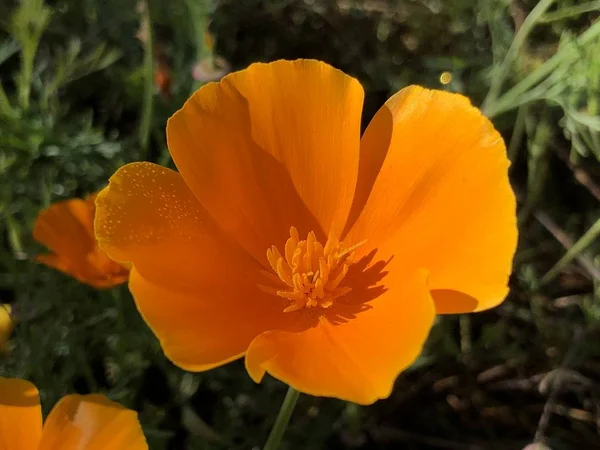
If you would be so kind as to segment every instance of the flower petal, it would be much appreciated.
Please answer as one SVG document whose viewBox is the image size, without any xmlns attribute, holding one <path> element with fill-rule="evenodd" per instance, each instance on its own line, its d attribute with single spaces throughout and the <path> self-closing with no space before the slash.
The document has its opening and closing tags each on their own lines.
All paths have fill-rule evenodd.
<svg viewBox="0 0 600 450">
<path fill-rule="evenodd" d="M 73 449 L 102 450 L 110 448 L 112 450 L 147 450 L 148 447 L 135 411 L 129 410 L 101 395 L 68 395 L 59 401 L 50 413 L 45 423 L 39 450 L 58 450 Z"/>
<path fill-rule="evenodd" d="M 212 219 L 203 208 L 177 172 L 151 163 L 139 162 L 123 166 L 111 177 L 109 186 L 98 194 L 95 227 L 96 236 L 101 247 L 111 258 L 122 263 L 131 262 L 143 276 L 158 284 L 175 288 L 195 289 L 205 283 L 215 286 L 230 284 L 232 274 L 247 270 L 247 265 L 258 266 L 245 252 L 224 237 Z"/>
<path fill-rule="evenodd" d="M 296 60 L 251 65 L 248 69 L 228 75 L 219 83 L 212 83 L 201 87 L 169 121 L 167 127 L 168 146 L 179 171 L 199 200 L 221 227 L 233 236 L 256 259 L 268 267 L 265 252 L 272 244 L 285 242 L 290 226 L 295 226 L 302 235 L 314 230 L 319 240 L 331 232 L 339 235 L 345 223 L 352 200 L 357 175 L 360 134 L 360 119 L 364 93 L 358 81 L 324 63 L 312 60 Z"/>
<path fill-rule="evenodd" d="M 195 292 L 182 292 L 160 286 L 151 282 L 143 277 L 134 269 L 131 273 L 130 288 L 140 312 L 159 339 L 166 356 L 178 366 L 190 371 L 204 371 L 237 359 L 243 356 L 253 339 L 264 331 L 287 326 L 294 317 L 282 312 L 288 303 L 276 296 L 264 294 L 253 284 L 246 284 L 244 279 L 233 276 L 229 283 L 220 287 L 200 284 Z"/>
<path fill-rule="evenodd" d="M 81 255 L 92 251 L 94 247 L 94 241 L 92 229 L 93 211 L 88 203 L 82 199 L 76 198 L 55 203 L 40 213 L 37 218 L 34 226 L 33 235 L 35 239 L 66 259 L 75 260 L 81 259 Z"/>
<path fill-rule="evenodd" d="M 346 240 L 353 241 L 367 239 L 371 247 L 387 248 L 405 261 L 407 266 L 423 268 L 430 273 L 428 281 L 439 313 L 455 313 L 485 310 L 499 304 L 508 292 L 507 283 L 517 242 L 516 201 L 508 179 L 508 162 L 502 138 L 489 121 L 461 95 L 429 90 L 418 87 L 408 87 L 390 98 L 377 114 L 365 133 L 361 145 L 361 168 L 349 225 L 356 220 Z"/>
<path fill-rule="evenodd" d="M 36 261 L 74 277 L 80 281 L 96 288 L 105 288 L 110 287 L 124 283 L 128 280 L 129 274 L 128 269 L 125 268 L 111 260 L 102 252 L 96 248 L 93 252 L 87 255 L 86 261 L 90 262 L 92 269 L 90 270 L 88 265 L 83 263 L 75 264 L 55 254 L 45 254 L 36 256 Z M 95 270 L 99 267 L 103 267 L 103 270 Z"/>
<path fill-rule="evenodd" d="M 118 170 L 111 178 L 109 186 L 99 194 L 97 200 L 96 231 L 100 244 L 113 259 L 134 263 L 130 278 L 130 288 L 141 314 L 158 337 L 167 356 L 178 365 L 190 370 L 205 370 L 240 357 L 255 336 L 266 330 L 290 320 L 283 312 L 288 302 L 277 296 L 264 293 L 257 286 L 268 281 L 261 274 L 261 266 L 220 231 L 189 189 L 177 172 L 149 163 L 132 163 Z"/>
<path fill-rule="evenodd" d="M 0 377 L 0 447 L 4 450 L 37 450 L 42 432 L 42 416 L 38 390 L 32 383 L 19 379 L 13 379 Z"/>
<path fill-rule="evenodd" d="M 38 215 L 34 226 L 33 235 L 36 240 L 53 250 L 54 254 L 39 255 L 35 259 L 41 263 L 74 277 L 80 281 L 96 287 L 107 287 L 122 283 L 127 280 L 127 271 L 110 259 L 98 248 L 93 232 L 93 222 L 95 211 L 94 200 L 95 194 L 85 200 L 79 199 L 71 199 L 53 204 Z"/>
<path fill-rule="evenodd" d="M 350 299 L 340 302 L 344 297 L 337 299 L 329 312 L 320 318 L 316 326 L 300 332 L 270 331 L 262 334 L 253 341 L 246 356 L 246 368 L 253 379 L 259 382 L 266 372 L 300 391 L 317 396 L 331 396 L 361 404 L 368 404 L 389 396 L 397 375 L 417 358 L 427 337 L 435 315 L 434 305 L 425 285 L 424 273 L 398 274 L 391 268 L 390 273 L 386 278 L 384 292 L 357 311 Z"/>
</svg>

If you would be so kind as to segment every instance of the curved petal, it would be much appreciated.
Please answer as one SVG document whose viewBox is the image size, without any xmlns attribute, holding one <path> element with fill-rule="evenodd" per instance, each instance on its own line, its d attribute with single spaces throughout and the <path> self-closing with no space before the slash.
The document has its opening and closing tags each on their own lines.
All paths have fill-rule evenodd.
<svg viewBox="0 0 600 450">
<path fill-rule="evenodd" d="M 253 257 L 268 267 L 265 252 L 271 245 L 286 242 L 290 226 L 295 226 L 302 235 L 314 230 L 320 240 L 330 233 L 339 235 L 345 223 L 352 200 L 357 176 L 361 112 L 364 93 L 358 81 L 324 63 L 312 60 L 296 60 L 252 65 L 245 70 L 228 75 L 219 83 L 212 83 L 201 87 L 167 123 L 167 136 L 170 152 L 184 179 L 202 204 L 222 228 L 235 238 Z"/>
<path fill-rule="evenodd" d="M 0 377 L 0 447 L 4 450 L 37 450 L 42 432 L 42 416 L 38 390 L 32 383 L 19 379 L 12 379 Z"/>
<path fill-rule="evenodd" d="M 79 199 L 72 199 L 56 203 L 40 213 L 35 222 L 33 233 L 34 239 L 51 249 L 55 253 L 36 256 L 36 260 L 41 263 L 74 277 L 80 281 L 95 287 L 107 287 L 122 283 L 127 280 L 127 270 L 108 258 L 98 247 L 93 232 L 93 222 L 95 211 L 94 200 L 95 194 L 85 200 Z"/>
<path fill-rule="evenodd" d="M 107 288 L 124 283 L 128 280 L 129 274 L 128 270 L 119 264 L 111 260 L 97 247 L 93 252 L 86 255 L 85 263 L 80 262 L 75 264 L 71 261 L 54 254 L 47 254 L 35 256 L 36 261 L 74 277 L 80 281 L 96 288 Z"/>
<path fill-rule="evenodd" d="M 94 210 L 85 200 L 77 198 L 55 203 L 40 213 L 36 220 L 33 231 L 34 239 L 49 248 L 55 253 L 61 255 L 65 258 L 73 260 L 81 259 L 81 255 L 93 251 L 94 245 L 93 230 L 92 226 Z"/>
<path fill-rule="evenodd" d="M 123 263 L 131 262 L 140 274 L 158 284 L 190 291 L 205 284 L 217 287 L 230 283 L 232 274 L 259 268 L 249 256 L 222 234 L 209 215 L 200 204 L 177 172 L 151 163 L 141 162 L 124 165 L 110 178 L 108 187 L 99 193 L 96 200 L 97 208 L 95 223 L 95 232 L 100 246 L 111 259 Z"/>
<path fill-rule="evenodd" d="M 58 270 L 68 275 L 72 276 L 71 264 L 64 258 L 62 258 L 55 254 L 49 253 L 48 254 L 38 255 L 35 258 L 36 261 L 54 269 Z"/>
<path fill-rule="evenodd" d="M 261 266 L 220 231 L 189 189 L 177 172 L 149 163 L 134 163 L 121 168 L 111 177 L 109 186 L 98 195 L 95 228 L 100 244 L 113 259 L 134 263 L 130 278 L 130 287 L 140 313 L 158 337 L 167 356 L 180 366 L 190 370 L 204 370 L 240 357 L 257 334 L 290 320 L 283 312 L 288 302 L 279 297 L 263 293 L 257 285 L 266 282 L 261 273 Z"/>
<path fill-rule="evenodd" d="M 135 269 L 131 272 L 130 289 L 140 312 L 145 320 L 159 339 L 166 356 L 178 366 L 189 371 L 204 371 L 237 359 L 243 356 L 254 338 L 265 331 L 282 327 L 289 327 L 295 317 L 282 312 L 288 303 L 275 296 L 262 293 L 255 284 L 246 284 L 243 279 L 232 278 L 232 282 L 220 287 L 200 284 L 196 292 L 180 292 L 155 284 L 143 278 Z"/>
<path fill-rule="evenodd" d="M 68 395 L 59 401 L 50 413 L 44 425 L 42 438 L 38 450 L 76 450 L 80 449 L 93 450 L 147 450 L 148 447 L 135 411 L 129 410 L 101 395 Z"/>
<path fill-rule="evenodd" d="M 487 119 L 461 95 L 409 86 L 390 98 L 377 114 L 363 137 L 361 148 L 365 163 L 361 167 L 351 222 L 360 214 L 346 238 L 350 241 L 367 240 L 372 247 L 387 248 L 405 261 L 406 265 L 426 269 L 430 274 L 428 282 L 439 313 L 455 313 L 485 310 L 499 304 L 508 293 L 507 285 L 517 241 L 516 202 L 508 180 L 508 162 L 502 138 Z"/>
<path fill-rule="evenodd" d="M 390 395 L 396 376 L 417 358 L 427 337 L 435 315 L 434 306 L 426 287 L 424 273 L 398 274 L 391 268 L 383 286 L 382 293 L 368 303 L 357 309 L 351 295 L 339 298 L 329 312 L 320 318 L 317 325 L 302 332 L 269 331 L 262 334 L 253 341 L 246 356 L 246 368 L 253 379 L 258 383 L 267 372 L 298 390 L 312 395 L 335 397 L 361 404 L 369 404 Z M 358 296 L 363 297 L 366 292 L 361 292 Z"/>
</svg>

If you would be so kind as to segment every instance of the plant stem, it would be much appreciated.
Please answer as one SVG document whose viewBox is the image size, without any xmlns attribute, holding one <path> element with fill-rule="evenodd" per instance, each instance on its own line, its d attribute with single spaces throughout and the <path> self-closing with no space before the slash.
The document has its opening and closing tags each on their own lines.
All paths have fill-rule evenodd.
<svg viewBox="0 0 600 450">
<path fill-rule="evenodd" d="M 144 82 L 144 92 L 142 110 L 142 118 L 139 130 L 139 143 L 144 156 L 148 148 L 152 115 L 153 107 L 154 80 L 153 55 L 153 41 L 151 19 L 149 7 L 149 2 L 146 1 L 141 12 L 141 23 L 146 33 L 144 42 L 144 62 L 143 66 Z"/>
<path fill-rule="evenodd" d="M 460 344 L 461 352 L 465 355 L 471 353 L 472 349 L 472 334 L 470 317 L 467 315 L 459 315 L 460 340 Z"/>
<path fill-rule="evenodd" d="M 574 243 L 570 236 L 565 232 L 543 211 L 538 211 L 533 213 L 537 220 L 547 231 L 551 233 L 556 240 L 560 242 L 563 247 L 568 251 L 573 247 Z M 590 256 L 582 252 L 578 252 L 575 257 L 579 264 L 584 268 L 591 278 L 597 282 L 600 282 L 600 271 Z"/>
<path fill-rule="evenodd" d="M 24 111 L 28 110 L 29 108 L 35 56 L 43 33 L 49 24 L 52 13 L 52 9 L 45 4 L 43 0 L 22 0 L 19 6 L 15 9 L 9 24 L 10 33 L 15 40 L 19 42 L 21 47 L 20 56 L 21 64 L 20 71 L 16 79 L 19 104 Z"/>
<path fill-rule="evenodd" d="M 600 219 L 598 219 L 580 239 L 570 247 L 564 256 L 544 275 L 540 281 L 540 286 L 547 284 L 559 274 L 561 270 L 581 253 L 600 236 Z"/>
<path fill-rule="evenodd" d="M 560 20 L 580 15 L 585 13 L 592 12 L 596 10 L 600 9 L 600 1 L 596 0 L 583 4 L 575 6 L 570 7 L 566 7 L 554 12 L 545 14 L 540 20 L 540 23 L 546 23 Z"/>
<path fill-rule="evenodd" d="M 499 71 L 498 75 L 493 78 L 491 84 L 490 89 L 482 105 L 482 109 L 486 115 L 500 94 L 504 82 L 519 51 L 533 28 L 545 12 L 552 4 L 555 0 L 541 0 L 526 18 L 516 34 L 506 54 Z"/>
<path fill-rule="evenodd" d="M 209 2 L 205 0 L 186 0 L 188 10 L 191 24 L 195 35 L 196 57 L 196 64 L 211 56 L 211 51 L 205 44 L 205 35 L 208 31 L 209 13 Z M 190 93 L 194 92 L 199 88 L 202 83 L 196 79 L 192 84 Z"/>
<path fill-rule="evenodd" d="M 278 449 L 288 424 L 297 401 L 300 394 L 299 392 L 290 386 L 287 392 L 275 422 L 263 450 L 274 450 Z"/>
<path fill-rule="evenodd" d="M 523 105 L 519 107 L 515 121 L 515 124 L 513 129 L 513 133 L 509 142 L 507 153 L 508 157 L 512 164 L 515 164 L 517 157 L 518 152 L 525 129 L 525 120 L 527 113 L 527 106 Z"/>
<path fill-rule="evenodd" d="M 117 321 L 119 327 L 123 330 L 127 328 L 127 325 L 125 319 L 125 310 L 124 301 L 121 292 L 120 285 L 111 289 L 111 294 L 118 314 Z"/>
<path fill-rule="evenodd" d="M 0 115 L 7 117 L 14 117 L 14 112 L 9 100 L 3 88 L 1 82 L 0 84 Z"/>
</svg>

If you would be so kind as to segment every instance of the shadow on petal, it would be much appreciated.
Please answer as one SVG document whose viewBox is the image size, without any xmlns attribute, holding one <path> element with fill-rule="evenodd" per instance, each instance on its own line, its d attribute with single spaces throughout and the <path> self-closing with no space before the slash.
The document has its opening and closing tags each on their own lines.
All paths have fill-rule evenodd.
<svg viewBox="0 0 600 450">
<path fill-rule="evenodd" d="M 392 259 L 384 260 L 376 260 L 377 249 L 375 249 L 350 266 L 347 276 L 345 285 L 352 289 L 349 293 L 336 300 L 330 310 L 326 315 L 327 320 L 334 325 L 342 324 L 354 318 L 360 313 L 374 307 L 370 303 L 376 299 L 388 290 L 385 284 L 380 284 L 389 273 L 385 270 Z"/>
<path fill-rule="evenodd" d="M 433 289 L 431 294 L 435 304 L 437 314 L 456 314 L 472 312 L 476 309 L 479 302 L 475 298 L 464 293 L 449 289 Z"/>
</svg>

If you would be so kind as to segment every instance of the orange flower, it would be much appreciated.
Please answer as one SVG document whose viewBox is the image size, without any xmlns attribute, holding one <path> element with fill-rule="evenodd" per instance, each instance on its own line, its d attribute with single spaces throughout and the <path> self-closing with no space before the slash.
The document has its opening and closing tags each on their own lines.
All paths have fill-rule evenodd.
<svg viewBox="0 0 600 450">
<path fill-rule="evenodd" d="M 123 283 L 128 279 L 129 271 L 121 265 L 111 260 L 98 245 L 94 235 L 93 226 L 95 211 L 95 201 L 96 193 L 84 199 L 72 199 L 56 203 L 41 212 L 36 219 L 33 232 L 34 239 L 51 249 L 54 253 L 36 256 L 36 260 L 48 266 L 59 270 L 74 277 L 82 282 L 98 288 L 108 287 Z"/>
<path fill-rule="evenodd" d="M 0 377 L 0 447 L 4 450 L 53 450 L 76 449 L 146 450 L 148 447 L 135 412 L 127 409 L 101 395 L 67 395 L 53 409 L 42 427 L 42 415 L 38 390 L 34 385 L 24 380 L 4 378 Z"/>
<path fill-rule="evenodd" d="M 203 371 L 244 356 L 248 373 L 258 383 L 267 372 L 303 392 L 368 404 L 390 395 L 396 375 L 417 358 L 437 313 L 477 312 L 495 306 L 504 300 L 516 242 L 515 198 L 507 177 L 508 162 L 503 141 L 492 125 L 464 96 L 412 86 L 398 92 L 380 109 L 361 139 L 360 126 L 363 90 L 358 81 L 319 61 L 299 60 L 257 64 L 200 88 L 167 123 L 168 146 L 180 173 L 149 163 L 133 163 L 118 170 L 97 199 L 96 233 L 103 249 L 115 260 L 134 263 L 129 285 L 141 314 L 158 337 L 167 356 L 185 370 Z"/>
</svg>

